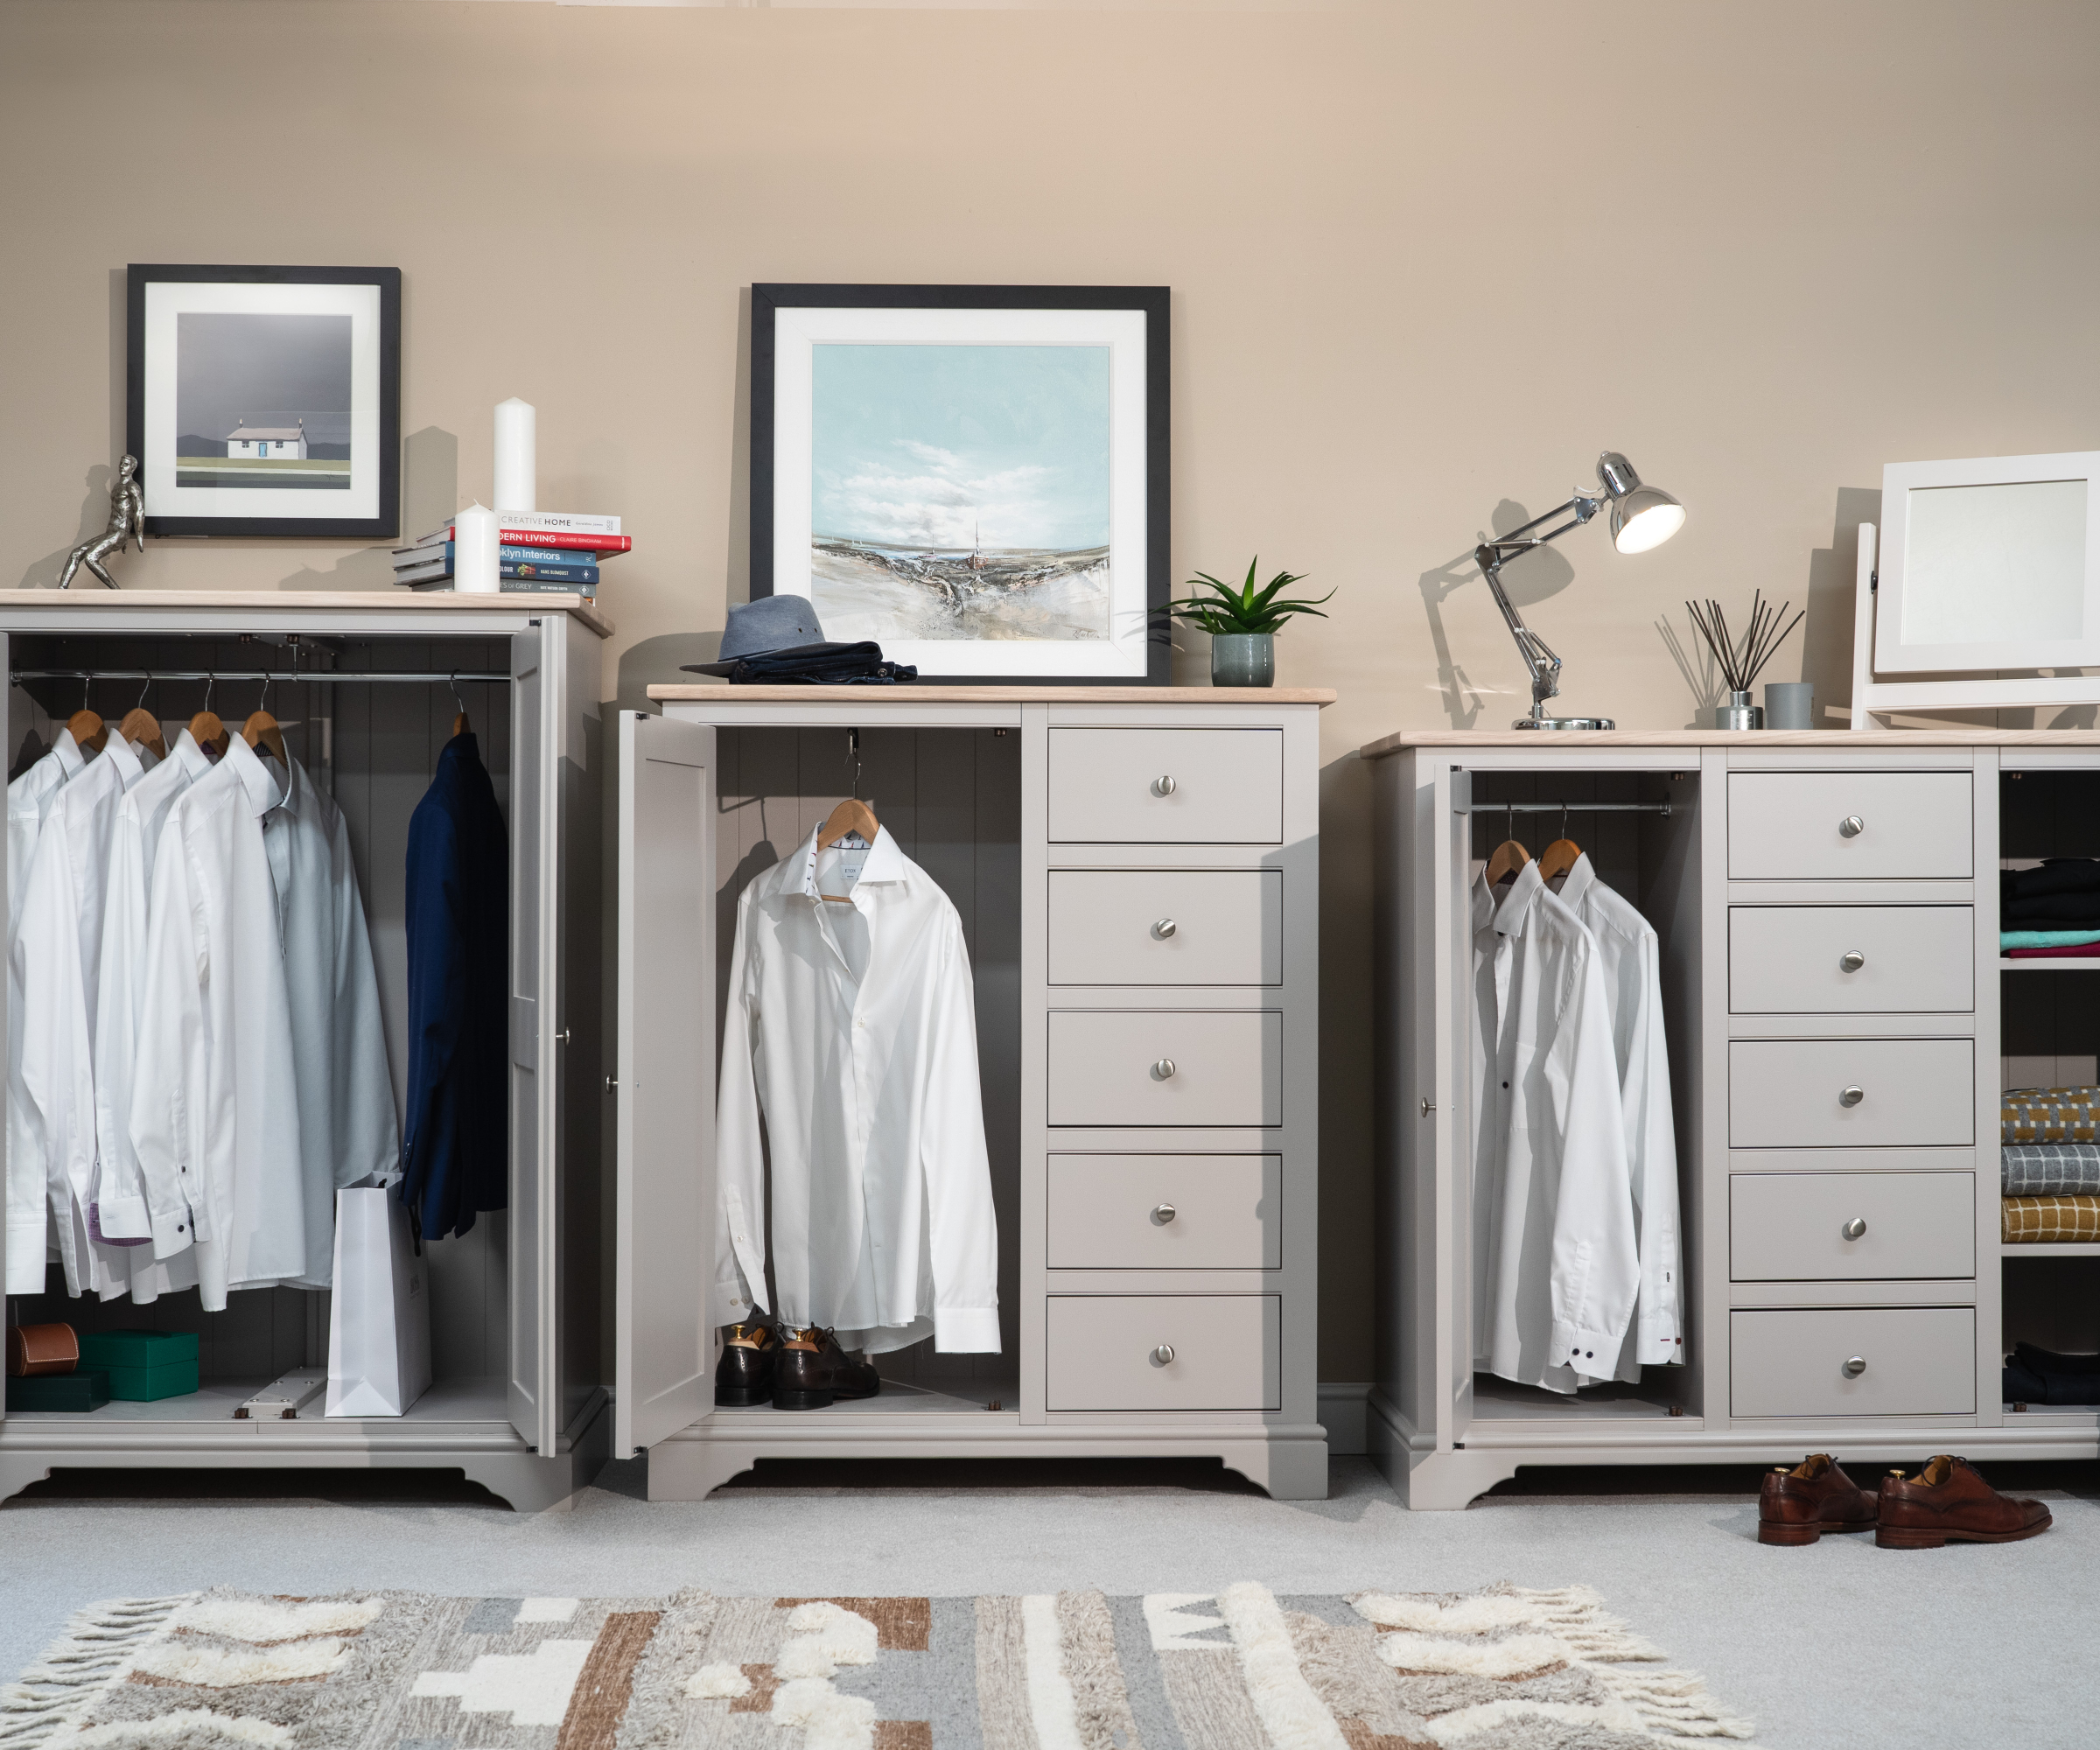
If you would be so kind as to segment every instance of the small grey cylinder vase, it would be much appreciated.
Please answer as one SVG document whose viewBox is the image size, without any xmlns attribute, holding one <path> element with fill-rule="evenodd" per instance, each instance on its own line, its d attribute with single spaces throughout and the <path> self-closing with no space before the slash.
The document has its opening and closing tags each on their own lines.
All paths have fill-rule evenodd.
<svg viewBox="0 0 2100 1750">
<path fill-rule="evenodd" d="M 1273 634 L 1213 634 L 1211 645 L 1212 682 L 1214 687 L 1241 687 L 1266 688 L 1273 685 L 1274 669 Z"/>
<path fill-rule="evenodd" d="M 1750 695 L 1746 690 L 1729 693 L 1729 703 L 1713 707 L 1714 727 L 1725 731 L 1760 730 L 1764 727 L 1762 709 L 1751 702 Z"/>
<path fill-rule="evenodd" d="M 1767 683 L 1765 687 L 1765 726 L 1771 730 L 1807 731 L 1815 728 L 1813 682 L 1805 681 Z"/>
</svg>

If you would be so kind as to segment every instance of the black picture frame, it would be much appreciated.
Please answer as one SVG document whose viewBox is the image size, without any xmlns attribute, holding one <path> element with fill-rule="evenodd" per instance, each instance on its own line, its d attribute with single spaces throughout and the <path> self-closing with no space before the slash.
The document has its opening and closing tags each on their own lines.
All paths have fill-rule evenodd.
<svg viewBox="0 0 2100 1750">
<path fill-rule="evenodd" d="M 750 424 L 749 583 L 752 599 L 774 593 L 775 398 L 776 312 L 786 307 L 931 310 L 1049 310 L 1142 312 L 1144 320 L 1145 538 L 1146 671 L 1141 675 L 938 675 L 921 678 L 944 685 L 1165 686 L 1170 675 L 1171 646 L 1165 634 L 1166 604 L 1171 597 L 1169 287 L 1160 286 L 989 285 L 920 285 L 763 283 L 752 285 Z"/>
<path fill-rule="evenodd" d="M 144 532 L 151 536 L 232 536 L 366 540 L 393 539 L 400 536 L 401 480 L 401 424 L 400 396 L 402 274 L 398 268 L 165 264 L 130 264 L 127 270 L 126 449 L 138 462 L 141 489 L 147 492 L 150 470 L 169 463 L 147 454 L 145 408 L 147 368 L 147 287 L 162 283 L 223 283 L 256 284 L 376 286 L 380 294 L 378 348 L 379 410 L 377 514 L 368 516 L 284 515 L 174 515 L 147 511 Z"/>
</svg>

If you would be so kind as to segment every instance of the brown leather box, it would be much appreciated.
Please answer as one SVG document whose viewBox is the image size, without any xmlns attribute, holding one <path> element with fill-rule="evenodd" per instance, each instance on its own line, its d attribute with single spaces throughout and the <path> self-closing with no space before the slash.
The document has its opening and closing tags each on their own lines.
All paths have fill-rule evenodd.
<svg viewBox="0 0 2100 1750">
<path fill-rule="evenodd" d="M 71 1374 L 78 1366 L 80 1353 L 78 1337 L 73 1327 L 62 1322 L 7 1327 L 5 1370 L 9 1376 L 23 1377 Z"/>
</svg>

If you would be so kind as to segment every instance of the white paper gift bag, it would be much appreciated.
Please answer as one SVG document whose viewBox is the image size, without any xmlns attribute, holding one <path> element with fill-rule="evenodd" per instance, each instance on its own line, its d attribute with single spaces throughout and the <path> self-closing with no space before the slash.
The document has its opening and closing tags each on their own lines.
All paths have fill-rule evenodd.
<svg viewBox="0 0 2100 1750">
<path fill-rule="evenodd" d="M 332 1417 L 402 1416 L 430 1386 L 431 1373 L 427 1259 L 416 1255 L 407 1209 L 389 1191 L 379 1187 L 339 1190 L 337 1199 L 326 1415 Z"/>
</svg>

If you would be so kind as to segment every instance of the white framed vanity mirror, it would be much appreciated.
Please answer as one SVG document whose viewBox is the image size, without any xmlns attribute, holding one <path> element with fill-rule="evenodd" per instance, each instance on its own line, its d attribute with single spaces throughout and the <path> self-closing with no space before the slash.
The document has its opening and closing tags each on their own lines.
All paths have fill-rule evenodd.
<svg viewBox="0 0 2100 1750">
<path fill-rule="evenodd" d="M 2100 452 L 1887 465 L 1885 468 L 1874 666 L 1882 674 L 2100 667 L 2100 518 L 2095 518 Z"/>
</svg>

